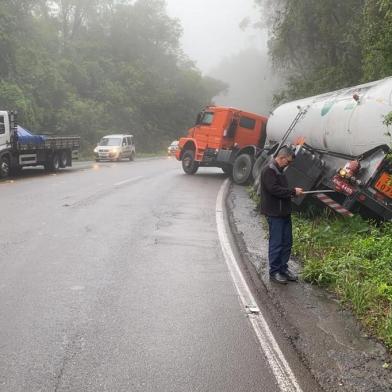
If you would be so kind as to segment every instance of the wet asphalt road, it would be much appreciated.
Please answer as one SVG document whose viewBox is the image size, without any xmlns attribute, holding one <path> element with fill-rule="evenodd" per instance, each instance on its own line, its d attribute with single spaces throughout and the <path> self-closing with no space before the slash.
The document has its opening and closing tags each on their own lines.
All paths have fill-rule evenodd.
<svg viewBox="0 0 392 392">
<path fill-rule="evenodd" d="M 279 388 L 238 298 L 220 247 L 215 214 L 217 195 L 225 177 L 218 169 L 206 169 L 194 176 L 184 176 L 178 162 L 172 159 L 154 159 L 120 163 L 78 164 L 72 169 L 53 175 L 34 171 L 10 181 L 0 182 L 2 224 L 0 230 L 0 392 L 38 391 L 151 391 L 278 392 Z M 316 390 L 291 353 L 287 353 L 304 392 Z"/>
</svg>

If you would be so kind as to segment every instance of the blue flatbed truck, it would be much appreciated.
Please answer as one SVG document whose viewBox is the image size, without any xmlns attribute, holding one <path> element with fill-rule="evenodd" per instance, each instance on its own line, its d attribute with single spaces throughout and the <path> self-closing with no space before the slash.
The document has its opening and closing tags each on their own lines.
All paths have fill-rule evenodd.
<svg viewBox="0 0 392 392">
<path fill-rule="evenodd" d="M 46 170 L 55 171 L 61 168 L 72 166 L 72 160 L 78 158 L 80 143 L 80 136 L 65 136 L 35 135 L 21 127 L 17 125 L 15 113 L 6 111 L 0 111 L 0 178 L 5 178 L 14 173 L 16 173 L 26 166 L 43 166 Z"/>
</svg>

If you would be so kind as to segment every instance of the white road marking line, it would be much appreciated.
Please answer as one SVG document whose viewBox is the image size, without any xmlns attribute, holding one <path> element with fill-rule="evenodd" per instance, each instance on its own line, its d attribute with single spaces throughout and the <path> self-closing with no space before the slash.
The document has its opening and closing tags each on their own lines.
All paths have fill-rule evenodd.
<svg viewBox="0 0 392 392">
<path fill-rule="evenodd" d="M 138 176 L 140 177 L 136 177 L 129 179 L 113 184 L 113 186 L 118 186 L 123 185 L 127 183 L 133 182 L 143 178 L 142 176 Z"/>
<path fill-rule="evenodd" d="M 224 220 L 224 197 L 229 185 L 229 180 L 227 179 L 220 188 L 216 204 L 216 215 L 217 229 L 224 257 L 243 306 L 248 313 L 251 308 L 249 319 L 253 327 L 262 349 L 267 359 L 271 369 L 277 381 L 279 387 L 282 392 L 302 392 L 297 380 L 272 333 L 265 319 L 261 313 L 253 296 L 241 272 L 231 247 Z"/>
</svg>

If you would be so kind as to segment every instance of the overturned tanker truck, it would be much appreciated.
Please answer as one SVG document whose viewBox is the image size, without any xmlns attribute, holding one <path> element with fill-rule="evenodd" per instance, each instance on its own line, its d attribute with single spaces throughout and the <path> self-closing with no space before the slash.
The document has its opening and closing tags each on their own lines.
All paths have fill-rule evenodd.
<svg viewBox="0 0 392 392">
<path fill-rule="evenodd" d="M 353 215 L 350 211 L 359 206 L 378 216 L 388 220 L 392 220 L 392 172 L 391 137 L 384 118 L 392 111 L 392 77 L 381 80 L 283 104 L 275 109 L 269 118 L 266 127 L 266 142 L 264 148 L 258 155 L 253 168 L 253 176 L 257 182 L 261 168 L 282 145 L 290 145 L 294 148 L 296 159 L 287 169 L 286 174 L 291 186 L 300 186 L 307 190 L 327 189 L 335 192 L 326 194 L 321 192 L 312 194 L 320 199 L 319 200 L 343 215 Z M 299 205 L 303 202 L 304 196 L 293 201 Z"/>
</svg>

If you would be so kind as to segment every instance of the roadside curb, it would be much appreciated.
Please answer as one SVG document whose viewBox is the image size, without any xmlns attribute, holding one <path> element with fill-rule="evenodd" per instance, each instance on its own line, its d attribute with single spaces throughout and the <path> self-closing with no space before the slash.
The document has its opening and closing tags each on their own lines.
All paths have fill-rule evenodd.
<svg viewBox="0 0 392 392">
<path fill-rule="evenodd" d="M 261 298 L 267 296 L 271 311 L 274 324 L 281 330 L 320 386 L 326 391 L 369 392 L 387 392 L 391 390 L 392 380 L 391 365 L 387 370 L 382 366 L 386 363 L 391 363 L 391 359 L 384 347 L 378 342 L 367 337 L 360 328 L 357 322 L 348 311 L 342 309 L 334 296 L 318 288 L 304 282 L 292 283 L 283 286 L 270 283 L 268 278 L 267 233 L 262 224 L 261 218 L 244 187 L 231 184 L 228 191 L 226 202 L 228 222 L 242 260 L 252 279 Z M 294 260 L 290 260 L 290 267 L 299 272 L 301 268 Z"/>
</svg>

